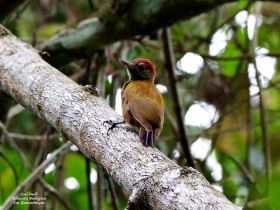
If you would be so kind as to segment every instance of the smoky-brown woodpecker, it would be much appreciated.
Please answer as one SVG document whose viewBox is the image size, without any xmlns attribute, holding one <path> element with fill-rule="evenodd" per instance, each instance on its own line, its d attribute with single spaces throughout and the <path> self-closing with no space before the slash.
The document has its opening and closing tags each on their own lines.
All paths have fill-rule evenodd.
<svg viewBox="0 0 280 210">
<path fill-rule="evenodd" d="M 139 128 L 139 138 L 141 143 L 146 147 L 155 147 L 156 139 L 155 141 L 155 136 L 157 136 L 161 133 L 163 125 L 164 118 L 163 99 L 161 94 L 154 84 L 155 77 L 156 73 L 156 69 L 153 63 L 149 59 L 141 58 L 137 58 L 130 62 L 120 59 L 119 60 L 126 66 L 129 76 L 129 80 L 123 85 L 121 93 L 122 103 L 122 109 L 124 121 L 130 124 Z M 111 124 L 114 128 L 116 126 Z"/>
</svg>

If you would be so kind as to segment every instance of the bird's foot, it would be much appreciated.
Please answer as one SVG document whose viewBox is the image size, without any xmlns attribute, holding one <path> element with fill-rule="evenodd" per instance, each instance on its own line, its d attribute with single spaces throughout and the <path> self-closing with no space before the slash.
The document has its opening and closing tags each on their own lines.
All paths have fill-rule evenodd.
<svg viewBox="0 0 280 210">
<path fill-rule="evenodd" d="M 110 120 L 107 121 L 104 121 L 103 124 L 103 126 L 105 122 L 106 123 L 110 125 L 109 129 L 107 131 L 107 135 L 109 135 L 109 131 L 114 129 L 117 125 L 126 123 L 124 121 L 120 122 L 114 122 Z"/>
</svg>

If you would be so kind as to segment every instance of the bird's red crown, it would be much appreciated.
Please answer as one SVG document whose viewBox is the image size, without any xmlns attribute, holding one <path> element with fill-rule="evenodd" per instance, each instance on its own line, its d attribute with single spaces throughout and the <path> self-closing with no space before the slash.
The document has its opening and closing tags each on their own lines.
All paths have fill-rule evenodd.
<svg viewBox="0 0 280 210">
<path fill-rule="evenodd" d="M 156 73 L 156 69 L 154 65 L 149 59 L 143 58 L 137 58 L 133 60 L 132 63 L 137 64 L 142 63 L 146 64 L 147 68 L 150 69 L 155 73 Z"/>
</svg>

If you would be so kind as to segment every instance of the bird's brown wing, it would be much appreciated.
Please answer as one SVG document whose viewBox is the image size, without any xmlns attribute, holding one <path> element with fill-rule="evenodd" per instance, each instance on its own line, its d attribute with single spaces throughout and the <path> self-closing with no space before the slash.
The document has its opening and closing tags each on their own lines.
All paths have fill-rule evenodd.
<svg viewBox="0 0 280 210">
<path fill-rule="evenodd" d="M 129 85 L 128 85 L 125 90 L 123 96 L 123 98 L 124 108 L 131 113 L 135 120 L 139 122 L 146 130 L 151 131 L 152 131 L 153 127 L 157 128 L 156 131 L 156 137 L 161 132 L 163 121 L 163 108 L 156 100 L 152 100 L 151 97 L 149 97 L 142 94 L 138 91 L 129 90 Z M 156 87 L 151 87 L 154 88 Z"/>
<path fill-rule="evenodd" d="M 126 105 L 130 112 L 133 116 L 135 120 L 136 120 L 146 129 L 150 131 L 152 130 L 152 128 L 151 124 L 155 126 L 156 127 L 161 127 L 162 125 L 163 111 L 162 107 L 158 107 L 158 105 L 153 101 L 144 100 L 140 99 L 142 100 L 134 100 L 130 101 L 128 100 Z"/>
</svg>

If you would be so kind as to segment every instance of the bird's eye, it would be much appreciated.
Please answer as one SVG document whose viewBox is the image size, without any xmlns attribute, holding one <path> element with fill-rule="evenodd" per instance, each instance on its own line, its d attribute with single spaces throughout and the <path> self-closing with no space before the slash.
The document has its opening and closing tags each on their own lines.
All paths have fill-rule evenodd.
<svg viewBox="0 0 280 210">
<path fill-rule="evenodd" d="M 145 68 L 145 64 L 141 63 L 138 65 L 138 69 L 140 70 L 144 70 Z"/>
</svg>

